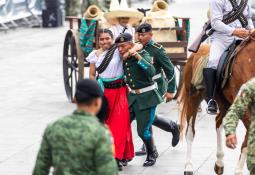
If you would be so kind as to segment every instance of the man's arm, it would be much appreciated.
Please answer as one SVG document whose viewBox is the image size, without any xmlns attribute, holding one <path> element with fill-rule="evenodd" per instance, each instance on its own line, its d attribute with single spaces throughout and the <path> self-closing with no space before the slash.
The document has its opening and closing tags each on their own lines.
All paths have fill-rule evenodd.
<svg viewBox="0 0 255 175">
<path fill-rule="evenodd" d="M 248 19 L 248 24 L 247 29 L 249 30 L 254 29 L 254 25 L 252 19 L 252 11 L 251 4 L 251 0 L 249 0 L 248 3 L 248 16 L 247 21 Z"/>
<path fill-rule="evenodd" d="M 223 18 L 223 13 L 224 1 L 222 0 L 210 0 L 210 4 L 211 18 L 211 25 L 214 30 L 223 32 L 230 36 L 232 35 L 235 29 L 227 25 L 222 22 Z"/>
<path fill-rule="evenodd" d="M 237 96 L 234 102 L 231 106 L 226 116 L 224 117 L 223 122 L 226 136 L 230 135 L 231 134 L 235 134 L 236 129 L 239 119 L 242 118 L 245 113 L 250 105 L 253 101 L 254 97 L 254 93 L 255 87 L 254 89 L 255 84 L 254 81 L 249 81 L 241 87 Z"/>
<path fill-rule="evenodd" d="M 47 135 L 49 128 L 48 126 L 44 133 L 40 149 L 38 153 L 36 163 L 33 171 L 33 175 L 48 175 L 50 170 L 50 168 L 52 165 L 52 161 L 51 150 L 49 142 L 47 138 Z"/>
<path fill-rule="evenodd" d="M 168 83 L 168 87 L 167 92 L 170 93 L 175 93 L 176 89 L 176 79 L 174 67 L 166 53 L 164 49 L 162 48 L 157 52 L 156 57 L 157 60 L 156 60 L 160 66 L 164 71 L 165 74 L 167 78 Z"/>
<path fill-rule="evenodd" d="M 151 77 L 153 77 L 155 75 L 156 71 L 152 63 L 152 59 L 148 52 L 147 52 L 143 50 L 141 53 L 138 53 L 133 56 L 138 60 L 137 64 Z"/>
<path fill-rule="evenodd" d="M 109 175 L 116 175 L 118 174 L 117 165 L 115 160 L 113 156 L 113 144 L 111 140 L 111 137 L 109 133 L 106 129 L 102 128 L 101 130 L 101 127 L 98 131 L 100 132 L 96 134 L 99 136 L 96 144 L 95 147 L 94 161 L 96 166 L 96 174 L 102 175 L 100 174 Z"/>
</svg>

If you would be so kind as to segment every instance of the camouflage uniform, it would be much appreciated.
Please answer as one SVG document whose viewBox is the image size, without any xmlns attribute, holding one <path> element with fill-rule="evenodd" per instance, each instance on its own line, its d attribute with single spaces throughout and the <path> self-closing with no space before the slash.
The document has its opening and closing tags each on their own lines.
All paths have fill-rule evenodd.
<svg viewBox="0 0 255 175">
<path fill-rule="evenodd" d="M 230 108 L 228 112 L 223 121 L 226 135 L 227 136 L 231 134 L 235 134 L 236 129 L 239 119 L 242 118 L 245 113 L 250 106 L 252 110 L 252 118 L 250 127 L 249 131 L 248 146 L 247 165 L 251 175 L 255 175 L 255 78 L 253 78 L 250 80 L 241 87 L 239 92 L 234 102 Z"/>
<path fill-rule="evenodd" d="M 46 128 L 38 155 L 35 167 L 32 175 L 45 175 L 49 174 L 50 167 L 54 168 L 53 175 L 71 175 L 69 174 L 78 175 L 117 175 L 118 173 L 115 160 L 113 157 L 112 148 L 112 143 L 109 131 L 98 122 L 97 118 L 87 113 L 75 111 L 72 115 L 60 119 Z"/>
</svg>

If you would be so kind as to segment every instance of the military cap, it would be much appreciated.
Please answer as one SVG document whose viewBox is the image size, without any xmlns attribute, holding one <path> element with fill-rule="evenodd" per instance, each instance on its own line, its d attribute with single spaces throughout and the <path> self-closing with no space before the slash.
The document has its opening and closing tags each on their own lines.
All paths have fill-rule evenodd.
<svg viewBox="0 0 255 175">
<path fill-rule="evenodd" d="M 104 94 L 100 86 L 97 82 L 98 81 L 87 79 L 82 79 L 84 80 L 79 80 L 76 86 L 76 90 L 75 97 L 77 98 L 78 102 L 83 102 L 90 97 L 90 98 L 97 97 L 102 97 Z"/>
<path fill-rule="evenodd" d="M 129 42 L 132 41 L 132 35 L 128 33 L 122 33 L 116 38 L 115 42 L 116 44 L 119 43 Z"/>
<path fill-rule="evenodd" d="M 152 27 L 151 24 L 146 23 L 142 23 L 144 24 L 139 25 L 136 30 L 136 32 L 140 33 L 144 33 L 152 31 Z"/>
</svg>

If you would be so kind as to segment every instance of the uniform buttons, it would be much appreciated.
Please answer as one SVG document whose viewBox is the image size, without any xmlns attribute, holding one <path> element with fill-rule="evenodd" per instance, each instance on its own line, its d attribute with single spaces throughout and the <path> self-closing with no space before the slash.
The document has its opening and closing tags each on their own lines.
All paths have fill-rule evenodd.
<svg viewBox="0 0 255 175">
<path fill-rule="evenodd" d="M 135 87 L 134 83 L 132 86 L 133 87 Z"/>
<path fill-rule="evenodd" d="M 126 65 L 128 65 L 127 61 L 125 64 Z"/>
<path fill-rule="evenodd" d="M 130 79 L 130 83 L 131 82 L 134 80 Z"/>
<path fill-rule="evenodd" d="M 130 72 L 128 75 L 129 76 L 131 76 Z"/>
<path fill-rule="evenodd" d="M 129 68 L 126 69 L 129 70 Z"/>
</svg>

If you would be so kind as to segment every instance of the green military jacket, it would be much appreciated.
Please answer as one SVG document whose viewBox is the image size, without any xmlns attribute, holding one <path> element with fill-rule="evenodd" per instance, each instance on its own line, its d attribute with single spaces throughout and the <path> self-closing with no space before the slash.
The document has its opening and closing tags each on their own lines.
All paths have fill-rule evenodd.
<svg viewBox="0 0 255 175">
<path fill-rule="evenodd" d="M 47 127 L 44 133 L 40 149 L 37 158 L 35 167 L 32 175 L 49 175 L 50 166 L 54 168 L 53 175 L 117 175 L 118 173 L 115 160 L 113 157 L 112 144 L 111 137 L 108 130 L 97 120 L 97 118 L 87 113 L 75 111 L 73 114 L 62 118 Z"/>
<path fill-rule="evenodd" d="M 173 93 L 176 91 L 176 79 L 175 74 L 174 67 L 166 53 L 166 52 L 162 45 L 159 44 L 151 40 L 148 44 L 144 46 L 144 49 L 150 54 L 153 59 L 153 64 L 156 70 L 156 75 L 160 73 L 161 73 L 161 78 L 159 78 L 155 80 L 157 83 L 159 91 L 162 94 L 160 95 L 164 95 L 166 92 Z M 162 71 L 163 69 L 164 73 Z M 164 75 L 165 73 L 165 77 Z"/>
<path fill-rule="evenodd" d="M 234 102 L 231 106 L 228 112 L 224 118 L 223 121 L 226 136 L 230 134 L 235 134 L 237 125 L 240 118 L 242 118 L 249 107 L 251 107 L 252 113 L 252 117 L 250 126 L 249 130 L 248 145 L 248 149 L 247 166 L 252 165 L 255 169 L 255 78 L 253 78 L 250 80 L 241 87 L 237 96 Z"/>
<path fill-rule="evenodd" d="M 138 61 L 134 56 L 130 57 L 126 60 L 123 63 L 124 75 L 125 73 L 126 81 L 127 83 L 132 90 L 141 89 L 152 85 L 155 83 L 152 79 L 152 78 L 155 74 L 155 69 L 152 63 L 151 57 L 148 52 L 144 51 L 146 50 L 142 50 L 137 53 L 140 54 L 142 58 L 142 60 Z M 129 105 L 130 107 L 136 100 L 137 102 L 140 110 L 146 109 L 151 107 L 156 106 L 163 101 L 157 89 L 155 89 L 150 91 L 139 94 L 128 93 L 128 97 Z"/>
</svg>

